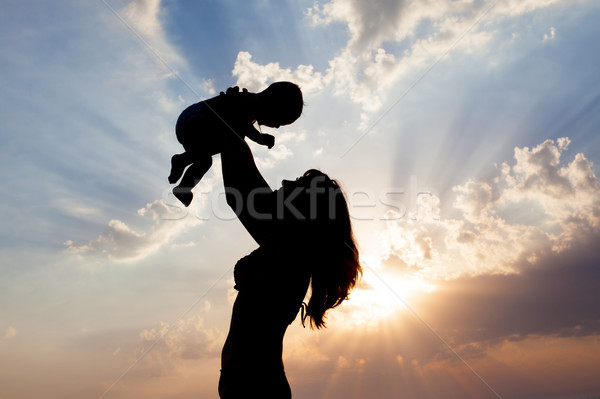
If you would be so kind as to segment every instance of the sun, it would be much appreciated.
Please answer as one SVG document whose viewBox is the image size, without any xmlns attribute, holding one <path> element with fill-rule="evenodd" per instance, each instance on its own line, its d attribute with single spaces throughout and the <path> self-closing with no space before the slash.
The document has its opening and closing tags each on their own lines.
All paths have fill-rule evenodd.
<svg viewBox="0 0 600 399">
<path fill-rule="evenodd" d="M 344 306 L 344 311 L 341 317 L 343 324 L 352 326 L 376 323 L 383 319 L 387 318 L 398 311 L 407 310 L 413 300 L 435 291 L 436 286 L 422 277 L 417 275 L 398 274 L 381 266 L 380 262 L 370 260 L 363 263 L 363 277 L 361 283 L 351 294 L 349 301 Z"/>
</svg>

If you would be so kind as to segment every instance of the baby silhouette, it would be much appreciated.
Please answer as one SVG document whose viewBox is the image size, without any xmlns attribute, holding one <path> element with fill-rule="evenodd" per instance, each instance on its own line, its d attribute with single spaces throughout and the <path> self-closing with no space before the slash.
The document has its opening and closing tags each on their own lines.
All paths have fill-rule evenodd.
<svg viewBox="0 0 600 399">
<path fill-rule="evenodd" d="M 240 92 L 238 87 L 229 88 L 226 93 L 221 92 L 219 96 L 191 105 L 182 112 L 177 121 L 176 128 L 177 138 L 186 151 L 171 158 L 171 172 L 168 180 L 173 185 L 181 178 L 180 183 L 173 189 L 173 193 L 187 208 L 193 199 L 192 190 L 212 165 L 212 155 L 221 153 L 223 134 L 231 134 L 226 130 L 231 130 L 242 139 L 246 137 L 257 143 L 271 148 L 274 144 L 275 139 L 272 135 L 260 133 L 253 125 L 255 121 L 260 125 L 276 128 L 293 123 L 302 114 L 303 100 L 301 89 L 295 84 L 290 82 L 275 82 L 262 92 L 252 94 L 245 89 Z"/>
</svg>

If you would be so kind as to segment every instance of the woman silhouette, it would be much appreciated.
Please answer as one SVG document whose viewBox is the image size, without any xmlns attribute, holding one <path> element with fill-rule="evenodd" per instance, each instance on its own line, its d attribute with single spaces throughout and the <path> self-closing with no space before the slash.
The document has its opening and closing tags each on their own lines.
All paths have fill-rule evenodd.
<svg viewBox="0 0 600 399">
<path fill-rule="evenodd" d="M 260 247 L 236 263 L 234 274 L 238 294 L 233 307 L 230 329 L 222 353 L 222 366 L 218 392 L 222 399 L 241 398 L 267 398 L 278 399 L 291 398 L 291 390 L 285 375 L 282 359 L 283 338 L 289 324 L 295 319 L 310 285 L 311 293 L 303 320 L 308 317 L 312 327 L 320 328 L 325 326 L 325 313 L 345 301 L 361 273 L 357 249 L 353 237 L 347 204 L 343 193 L 336 182 L 317 170 L 310 170 L 294 181 L 283 181 L 280 190 L 272 191 L 256 166 L 247 143 L 232 132 L 226 135 L 221 155 L 224 185 L 228 204 Z"/>
</svg>

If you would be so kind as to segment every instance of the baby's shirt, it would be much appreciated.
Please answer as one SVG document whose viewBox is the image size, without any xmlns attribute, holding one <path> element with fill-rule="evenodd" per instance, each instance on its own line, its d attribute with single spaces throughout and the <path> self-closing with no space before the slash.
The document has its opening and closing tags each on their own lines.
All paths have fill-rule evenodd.
<svg viewBox="0 0 600 399">
<path fill-rule="evenodd" d="M 241 138 L 247 137 L 254 141 L 258 141 L 261 134 L 253 125 L 254 121 L 249 112 L 252 93 L 244 93 L 229 95 L 220 95 L 191 105 L 180 114 L 176 126 L 177 138 L 187 151 L 195 152 L 199 150 L 214 154 L 219 153 L 222 148 L 222 134 L 228 134 L 232 130 Z"/>
</svg>

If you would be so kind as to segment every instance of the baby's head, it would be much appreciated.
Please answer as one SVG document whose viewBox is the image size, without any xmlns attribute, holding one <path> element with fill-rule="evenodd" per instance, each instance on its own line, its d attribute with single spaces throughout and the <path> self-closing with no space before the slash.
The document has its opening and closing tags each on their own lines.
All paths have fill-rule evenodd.
<svg viewBox="0 0 600 399">
<path fill-rule="evenodd" d="M 277 128 L 282 125 L 287 125 L 293 123 L 301 115 L 304 103 L 301 90 L 296 84 L 289 82 L 275 82 L 262 92 L 258 93 L 259 99 L 259 106 L 257 118 L 257 122 L 261 125 Z"/>
</svg>

